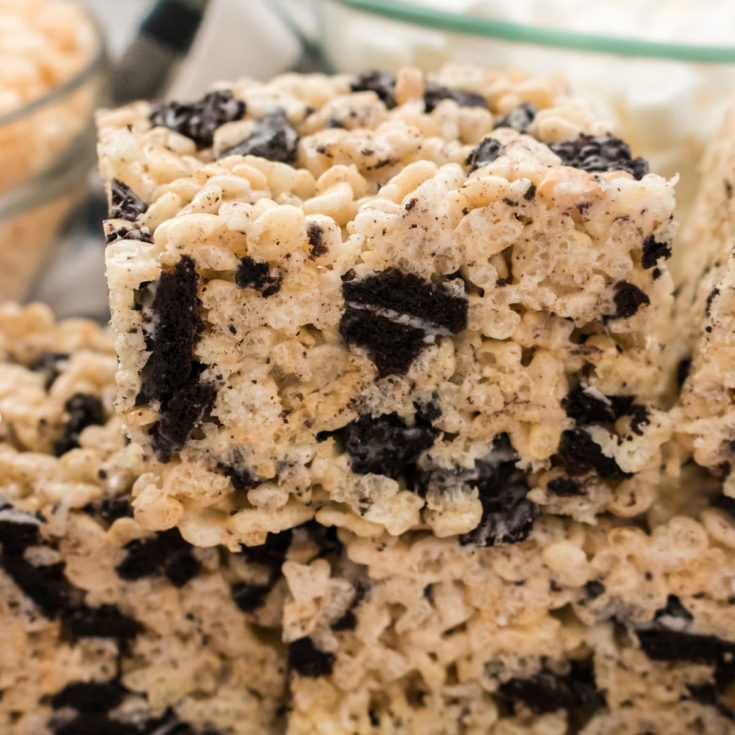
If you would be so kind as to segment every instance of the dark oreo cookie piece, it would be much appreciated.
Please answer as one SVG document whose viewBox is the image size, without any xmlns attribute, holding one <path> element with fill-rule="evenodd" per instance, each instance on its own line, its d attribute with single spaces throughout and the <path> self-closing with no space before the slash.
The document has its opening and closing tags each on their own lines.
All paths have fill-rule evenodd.
<svg viewBox="0 0 735 735">
<path fill-rule="evenodd" d="M 678 363 L 676 372 L 677 384 L 680 389 L 688 377 L 691 367 L 692 362 L 691 358 L 684 358 Z"/>
<path fill-rule="evenodd" d="M 305 637 L 296 640 L 288 645 L 288 668 L 303 677 L 315 678 L 331 675 L 336 658 L 333 653 L 322 651 L 317 648 L 310 637 Z"/>
<path fill-rule="evenodd" d="M 340 320 L 339 331 L 346 344 L 366 348 L 371 360 L 375 363 L 380 378 L 390 375 L 406 373 L 411 364 L 426 346 L 425 333 L 422 329 L 397 323 L 385 317 L 377 315 L 365 310 L 348 307 Z"/>
<path fill-rule="evenodd" d="M 569 418 L 573 419 L 576 423 L 584 425 L 596 424 L 613 423 L 617 418 L 610 399 L 588 388 L 578 385 L 567 394 L 561 404 Z"/>
<path fill-rule="evenodd" d="M 569 674 L 561 675 L 545 670 L 526 679 L 514 678 L 501 685 L 498 690 L 502 697 L 515 701 L 521 701 L 537 713 L 548 713 L 559 709 L 578 710 L 589 713 L 606 707 L 605 693 L 596 688 L 593 668 L 590 663 L 573 662 Z"/>
<path fill-rule="evenodd" d="M 338 536 L 337 527 L 333 526 L 325 526 L 319 523 L 314 520 L 310 520 L 293 529 L 296 532 L 300 531 L 307 534 L 310 540 L 318 549 L 318 557 L 323 557 L 336 554 L 341 554 L 343 550 L 343 546 Z"/>
<path fill-rule="evenodd" d="M 310 251 L 309 257 L 313 259 L 317 258 L 326 253 L 329 250 L 324 242 L 324 233 L 322 227 L 314 221 L 307 224 L 307 233 Z"/>
<path fill-rule="evenodd" d="M 62 436 L 54 441 L 54 449 L 56 456 L 61 456 L 72 449 L 80 447 L 79 440 L 82 431 L 89 426 L 96 425 L 103 425 L 105 421 L 104 407 L 100 398 L 89 394 L 76 393 L 65 402 L 64 408 L 68 416 Z"/>
<path fill-rule="evenodd" d="M 141 373 L 141 388 L 139 396 L 143 403 L 157 399 L 164 407 L 181 387 L 190 385 L 198 380 L 199 372 L 193 360 L 194 348 L 203 325 L 199 314 L 200 304 L 197 291 L 198 279 L 194 262 L 190 257 L 184 256 L 171 271 L 164 271 L 157 284 L 151 306 L 154 326 L 153 334 L 146 337 L 146 347 L 151 353 Z M 140 296 L 142 308 L 147 306 L 148 300 L 144 295 L 153 293 L 149 285 Z"/>
<path fill-rule="evenodd" d="M 642 649 L 651 660 L 660 661 L 683 661 L 698 662 L 716 665 L 730 662 L 735 654 L 735 643 L 709 635 L 703 635 L 671 630 L 658 626 L 645 629 L 640 629 L 635 631 Z"/>
<path fill-rule="evenodd" d="M 204 419 L 210 412 L 216 399 L 217 390 L 213 384 L 201 382 L 180 388 L 167 403 L 166 408 L 160 419 L 153 427 L 150 433 L 153 445 L 159 459 L 163 462 L 168 462 L 173 454 L 188 441 L 193 429 L 200 425 Z"/>
<path fill-rule="evenodd" d="M 468 308 L 467 298 L 455 296 L 445 286 L 426 281 L 413 274 L 392 268 L 359 281 L 355 280 L 344 282 L 342 288 L 345 301 L 349 303 L 381 308 L 416 317 L 424 321 L 455 334 L 466 328 Z"/>
<path fill-rule="evenodd" d="M 132 227 L 118 227 L 108 232 L 105 236 L 105 244 L 109 245 L 122 240 L 132 240 L 149 243 L 153 243 L 153 237 L 147 226 L 140 227 L 134 226 Z"/>
<path fill-rule="evenodd" d="M 146 212 L 148 206 L 131 188 L 121 181 L 117 179 L 112 179 L 110 186 L 110 205 L 108 213 L 109 218 L 114 219 L 124 219 L 134 222 L 138 216 Z"/>
<path fill-rule="evenodd" d="M 53 619 L 68 605 L 73 589 L 64 574 L 65 562 L 42 566 L 35 566 L 26 561 L 21 554 L 10 554 L 3 552 L 0 562 L 2 568 L 27 597 L 35 603 L 46 617 Z"/>
<path fill-rule="evenodd" d="M 559 497 L 571 497 L 583 495 L 584 494 L 578 482 L 566 477 L 558 477 L 548 482 L 547 487 L 547 491 Z"/>
<path fill-rule="evenodd" d="M 97 503 L 93 510 L 104 520 L 109 523 L 113 523 L 116 520 L 126 517 L 133 517 L 133 511 L 131 503 L 131 496 L 127 496 L 105 497 Z"/>
<path fill-rule="evenodd" d="M 619 281 L 614 286 L 614 294 L 613 298 L 616 309 L 615 313 L 610 315 L 606 315 L 602 318 L 605 323 L 613 319 L 624 318 L 628 318 L 636 314 L 640 307 L 650 305 L 650 300 L 648 295 L 635 285 L 625 281 Z"/>
<path fill-rule="evenodd" d="M 722 716 L 735 721 L 735 713 L 720 701 L 720 693 L 716 685 L 710 684 L 693 685 L 689 684 L 687 687 L 690 699 L 705 706 L 710 706 L 716 708 Z"/>
<path fill-rule="evenodd" d="M 269 263 L 256 262 L 252 258 L 245 256 L 239 262 L 235 279 L 237 285 L 241 288 L 252 288 L 260 292 L 262 296 L 266 298 L 276 293 L 280 290 L 282 281 L 282 273 L 276 269 L 271 270 Z"/>
<path fill-rule="evenodd" d="M 266 540 L 266 543 L 259 546 L 247 546 L 241 545 L 240 549 L 240 553 L 251 562 L 259 564 L 268 568 L 275 574 L 279 572 L 282 565 L 285 560 L 293 538 L 293 530 L 289 529 L 278 533 L 269 533 Z"/>
<path fill-rule="evenodd" d="M 396 105 L 395 95 L 396 81 L 396 76 L 386 71 L 372 70 L 361 73 L 354 78 L 351 84 L 351 91 L 355 92 L 368 91 L 372 91 L 378 96 L 388 109 L 393 109 Z"/>
<path fill-rule="evenodd" d="M 146 539 L 136 539 L 128 543 L 124 548 L 128 554 L 116 568 L 116 572 L 123 579 L 132 581 L 157 574 L 164 574 L 174 586 L 181 587 L 198 574 L 201 565 L 192 552 L 193 547 L 183 539 L 177 529 L 169 529 Z"/>
<path fill-rule="evenodd" d="M 480 523 L 476 529 L 459 537 L 460 544 L 465 545 L 488 547 L 506 543 L 517 543 L 526 539 L 529 535 L 539 511 L 538 506 L 525 498 L 529 489 L 525 474 L 515 466 L 519 457 L 511 445 L 507 434 L 500 434 L 495 438 L 491 454 L 475 463 L 474 468 L 453 471 L 441 469 L 419 470 L 414 477 L 414 487 L 423 496 L 430 488 L 443 493 L 461 484 L 477 488 L 483 511 Z"/>
<path fill-rule="evenodd" d="M 531 103 L 522 103 L 512 110 L 502 119 L 494 125 L 495 129 L 502 127 L 508 127 L 513 129 L 520 133 L 526 133 L 538 112 L 538 108 Z"/>
<path fill-rule="evenodd" d="M 350 455 L 352 471 L 359 474 L 380 474 L 396 479 L 415 463 L 421 453 L 433 445 L 437 432 L 431 426 L 421 422 L 409 428 L 396 414 L 392 413 L 374 418 L 365 414 L 346 426 L 340 433 L 346 452 Z"/>
<path fill-rule="evenodd" d="M 232 458 L 230 462 L 226 463 L 222 462 L 218 463 L 218 468 L 223 474 L 229 478 L 234 488 L 240 491 L 256 487 L 260 482 L 246 466 L 239 452 L 236 449 L 232 454 Z"/>
<path fill-rule="evenodd" d="M 642 264 L 645 269 L 649 269 L 655 266 L 660 259 L 666 260 L 671 257 L 672 253 L 671 243 L 657 241 L 652 234 L 643 242 L 642 251 Z"/>
<path fill-rule="evenodd" d="M 198 147 L 208 147 L 212 145 L 215 131 L 221 126 L 229 122 L 242 119 L 246 111 L 245 102 L 234 98 L 230 90 L 218 90 L 208 94 L 198 101 L 193 103 L 170 102 L 153 104 L 149 117 L 153 125 L 166 127 L 194 140 Z"/>
<path fill-rule="evenodd" d="M 40 523 L 39 519 L 28 513 L 18 510 L 0 497 L 0 545 L 4 554 L 22 555 L 27 547 L 38 544 L 40 537 L 39 531 Z"/>
<path fill-rule="evenodd" d="M 482 95 L 457 89 L 448 88 L 431 81 L 427 81 L 424 94 L 425 112 L 430 113 L 444 100 L 451 100 L 461 107 L 481 107 L 488 110 L 488 104 L 486 98 Z"/>
<path fill-rule="evenodd" d="M 355 583 L 355 594 L 348 610 L 340 617 L 333 622 L 330 627 L 334 632 L 343 632 L 353 630 L 357 627 L 357 619 L 354 610 L 362 601 L 366 596 L 369 590 L 369 584 L 359 581 Z"/>
<path fill-rule="evenodd" d="M 600 582 L 596 580 L 589 580 L 584 586 L 585 591 L 589 599 L 596 599 L 605 593 L 606 589 L 604 585 Z"/>
<path fill-rule="evenodd" d="M 476 170 L 493 162 L 505 152 L 504 146 L 497 140 L 490 137 L 486 137 L 469 154 L 465 162 L 468 167 L 468 175 Z"/>
<path fill-rule="evenodd" d="M 121 704 L 126 694 L 126 690 L 117 679 L 103 682 L 73 682 L 67 685 L 51 699 L 51 708 L 56 709 L 70 707 L 82 712 L 102 713 L 111 711 Z"/>
<path fill-rule="evenodd" d="M 142 735 L 146 732 L 134 724 L 111 719 L 108 714 L 91 712 L 77 715 L 73 720 L 59 724 L 51 723 L 53 735 Z"/>
<path fill-rule="evenodd" d="M 563 431 L 558 451 L 559 457 L 567 473 L 573 477 L 583 475 L 594 470 L 601 478 L 618 480 L 633 476 L 621 469 L 613 458 L 605 455 L 600 447 L 583 428 Z"/>
<path fill-rule="evenodd" d="M 70 357 L 69 353 L 54 352 L 48 351 L 42 353 L 28 364 L 28 369 L 34 372 L 38 372 L 44 374 L 44 386 L 47 392 L 61 373 L 62 366 Z"/>
<path fill-rule="evenodd" d="M 170 708 L 159 718 L 150 718 L 143 722 L 125 722 L 111 718 L 109 714 L 92 712 L 78 714 L 72 721 L 61 724 L 52 725 L 54 735 L 218 735 L 217 731 L 209 726 L 203 730 L 195 728 L 191 725 L 180 720 Z"/>
<path fill-rule="evenodd" d="M 74 638 L 98 637 L 116 639 L 122 641 L 134 639 L 143 628 L 136 620 L 123 614 L 114 605 L 103 605 L 98 608 L 91 608 L 84 606 L 78 607 L 63 611 L 61 617 L 62 627 Z"/>
<path fill-rule="evenodd" d="M 590 172 L 626 171 L 639 180 L 650 171 L 648 164 L 642 157 L 632 158 L 630 148 L 625 142 L 618 138 L 610 136 L 596 138 L 590 135 L 583 135 L 576 139 L 557 143 L 549 144 L 550 149 L 561 159 L 562 164 Z"/>
<path fill-rule="evenodd" d="M 232 588 L 232 593 L 233 599 L 242 612 L 251 612 L 259 608 L 263 605 L 272 586 L 266 585 L 253 584 L 245 582 L 238 582 Z"/>
<path fill-rule="evenodd" d="M 296 131 L 292 128 L 284 111 L 279 108 L 265 114 L 257 123 L 253 131 L 247 138 L 236 145 L 222 152 L 220 158 L 235 155 L 251 155 L 261 157 L 273 161 L 288 163 L 292 163 L 297 159 L 299 138 Z"/>
<path fill-rule="evenodd" d="M 643 435 L 642 427 L 650 423 L 648 411 L 645 406 L 633 403 L 634 398 L 630 396 L 624 396 L 604 395 L 590 387 L 585 387 L 580 384 L 573 388 L 562 401 L 562 405 L 568 417 L 574 420 L 578 426 L 602 425 L 611 425 L 621 417 L 629 415 L 631 431 L 638 435 Z"/>
<path fill-rule="evenodd" d="M 653 619 L 658 620 L 663 617 L 673 617 L 689 621 L 693 620 L 692 614 L 684 607 L 679 598 L 675 595 L 668 595 L 666 606 L 657 610 Z"/>
<path fill-rule="evenodd" d="M 152 444 L 160 460 L 166 462 L 188 439 L 192 430 L 198 426 L 210 411 L 216 397 L 216 389 L 213 384 L 199 382 L 202 367 L 194 358 L 194 350 L 203 326 L 199 313 L 200 303 L 197 291 L 198 278 L 193 260 L 185 255 L 172 271 L 163 272 L 155 290 L 151 305 L 147 306 L 152 291 L 150 287 L 140 291 L 141 308 L 151 308 L 154 327 L 152 335 L 146 335 L 146 347 L 151 353 L 141 372 L 141 388 L 136 400 L 139 405 L 157 399 L 160 403 L 161 418 L 151 430 Z"/>
</svg>

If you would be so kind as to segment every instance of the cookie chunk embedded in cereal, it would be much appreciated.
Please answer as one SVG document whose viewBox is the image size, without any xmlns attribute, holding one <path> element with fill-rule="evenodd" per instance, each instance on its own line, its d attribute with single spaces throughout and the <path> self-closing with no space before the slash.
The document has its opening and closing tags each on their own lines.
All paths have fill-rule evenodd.
<svg viewBox="0 0 735 735">
<path fill-rule="evenodd" d="M 461 535 L 470 546 L 508 545 L 526 540 L 543 510 L 590 521 L 598 514 L 638 515 L 650 507 L 671 427 L 667 414 L 680 355 L 671 343 L 672 282 L 665 266 L 675 229 L 673 183 L 658 176 L 558 81 L 451 66 L 428 76 L 415 69 L 336 76 L 287 74 L 265 83 L 247 79 L 222 85 L 198 102 L 138 103 L 98 116 L 100 165 L 112 199 L 106 253 L 118 369 L 118 408 L 132 441 L 143 449 L 150 465 L 136 485 L 136 518 L 153 531 L 178 526 L 184 539 L 195 544 L 254 544 L 313 518 L 369 534 L 429 528 L 439 537 Z"/>
</svg>

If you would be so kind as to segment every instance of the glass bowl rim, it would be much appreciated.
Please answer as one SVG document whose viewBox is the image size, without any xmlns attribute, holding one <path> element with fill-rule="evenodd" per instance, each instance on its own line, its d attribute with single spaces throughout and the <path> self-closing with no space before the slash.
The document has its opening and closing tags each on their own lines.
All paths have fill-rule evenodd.
<svg viewBox="0 0 735 735">
<path fill-rule="evenodd" d="M 423 7 L 401 0 L 329 0 L 335 4 L 372 15 L 448 32 L 514 42 L 539 45 L 564 49 L 634 57 L 672 60 L 706 64 L 724 64 L 735 63 L 735 46 L 707 46 L 679 43 L 651 41 L 629 38 L 568 31 L 462 14 L 449 11 Z"/>
<path fill-rule="evenodd" d="M 28 101 L 19 107 L 10 110 L 0 115 L 0 131 L 4 126 L 15 123 L 29 115 L 68 96 L 82 86 L 101 69 L 107 64 L 107 50 L 104 33 L 99 19 L 91 9 L 83 4 L 80 8 L 93 29 L 97 42 L 95 51 L 86 63 L 70 77 L 60 84 L 52 88 L 43 94 Z"/>
</svg>

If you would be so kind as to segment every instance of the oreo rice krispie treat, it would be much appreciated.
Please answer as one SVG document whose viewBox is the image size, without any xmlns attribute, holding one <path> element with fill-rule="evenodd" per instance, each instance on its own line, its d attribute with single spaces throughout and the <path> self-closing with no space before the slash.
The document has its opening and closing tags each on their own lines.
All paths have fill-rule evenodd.
<svg viewBox="0 0 735 735">
<path fill-rule="evenodd" d="M 733 339 L 735 312 L 735 263 L 732 258 L 735 241 L 735 199 L 732 194 L 735 183 L 735 107 L 730 106 L 718 131 L 711 141 L 703 161 L 702 181 L 691 217 L 682 233 L 683 261 L 689 278 L 683 282 L 677 305 L 677 317 L 682 333 L 686 334 L 689 353 L 683 356 L 681 375 L 685 378 L 679 406 L 673 414 L 678 439 L 691 453 L 696 462 L 707 468 L 725 483 L 725 492 L 735 498 L 735 477 L 731 472 L 735 457 L 735 403 L 732 398 L 735 387 L 735 343 Z"/>
<path fill-rule="evenodd" d="M 491 548 L 466 548 L 457 537 L 440 539 L 428 531 L 370 538 L 312 522 L 269 536 L 266 544 L 237 550 L 192 548 L 177 531 L 147 532 L 133 519 L 130 493 L 137 473 L 147 469 L 140 448 L 122 438 L 120 421 L 112 412 L 114 357 L 106 334 L 86 321 L 54 323 L 45 307 L 0 307 L 0 564 L 0 730 L 11 735 L 312 735 L 471 735 L 625 735 L 728 734 L 733 728 L 735 665 L 735 506 L 690 463 L 678 481 L 662 484 L 651 510 L 634 523 L 609 516 L 594 526 L 552 516 L 539 516 L 525 541 Z"/>
<path fill-rule="evenodd" d="M 439 539 L 425 532 L 368 540 L 342 530 L 344 552 L 302 564 L 289 559 L 282 567 L 291 594 L 284 607 L 284 638 L 289 644 L 291 667 L 289 735 L 335 734 L 518 735 L 727 735 L 735 730 L 735 607 L 732 590 L 735 577 L 735 505 L 718 495 L 711 501 L 724 509 L 703 506 L 696 519 L 678 515 L 637 527 L 607 518 L 594 527 L 547 515 L 538 520 L 529 539 L 516 545 L 466 551 L 453 539 Z M 694 495 L 702 493 L 702 484 L 694 483 Z"/>
<path fill-rule="evenodd" d="M 279 642 L 281 586 L 263 588 L 272 574 L 266 567 L 220 549 L 193 549 L 174 529 L 155 534 L 144 530 L 132 518 L 130 489 L 141 462 L 139 448 L 124 442 L 120 422 L 112 410 L 116 361 L 109 336 L 91 323 L 79 321 L 54 325 L 46 307 L 0 307 L 0 681 L 0 733 L 11 735 L 273 735 L 281 725 L 285 692 L 286 652 Z"/>
<path fill-rule="evenodd" d="M 136 518 L 149 530 L 178 527 L 186 540 L 201 546 L 251 544 L 313 518 L 367 537 L 425 527 L 441 538 L 460 533 L 465 544 L 485 546 L 523 540 L 542 509 L 589 521 L 601 512 L 637 516 L 653 502 L 670 425 L 665 412 L 675 373 L 667 349 L 673 286 L 665 264 L 673 235 L 673 184 L 656 175 L 557 81 L 449 66 L 428 78 L 415 69 L 336 77 L 285 75 L 266 84 L 248 80 L 220 86 L 196 103 L 139 103 L 98 115 L 101 169 L 108 186 L 107 267 L 118 368 L 118 407 L 132 441 L 144 448 L 150 468 L 134 485 Z"/>
</svg>

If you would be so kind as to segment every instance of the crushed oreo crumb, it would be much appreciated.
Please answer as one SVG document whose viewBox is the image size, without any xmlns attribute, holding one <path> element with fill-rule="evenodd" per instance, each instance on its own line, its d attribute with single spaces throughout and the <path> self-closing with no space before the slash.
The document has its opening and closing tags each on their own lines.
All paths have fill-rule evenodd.
<svg viewBox="0 0 735 735">
<path fill-rule="evenodd" d="M 397 323 L 385 317 L 377 315 L 365 310 L 348 307 L 340 320 L 339 331 L 347 345 L 355 345 L 366 349 L 371 359 L 375 364 L 380 378 L 395 374 L 404 374 L 427 344 L 424 331 L 419 328 Z"/>
<path fill-rule="evenodd" d="M 132 227 L 117 227 L 107 232 L 105 236 L 105 242 L 107 246 L 122 240 L 131 240 L 148 243 L 153 243 L 153 237 L 147 226 L 139 227 L 134 226 Z"/>
<path fill-rule="evenodd" d="M 494 125 L 495 129 L 502 127 L 509 127 L 520 133 L 526 133 L 538 112 L 538 108 L 531 103 L 522 103 L 512 110 L 502 119 Z"/>
<path fill-rule="evenodd" d="M 624 318 L 628 318 L 636 314 L 640 307 L 650 305 L 650 300 L 648 295 L 635 285 L 625 281 L 619 281 L 614 286 L 614 295 L 613 299 L 616 307 L 615 313 L 611 315 L 605 315 L 602 320 L 606 322 L 613 319 Z"/>
<path fill-rule="evenodd" d="M 252 155 L 274 161 L 286 163 L 292 163 L 296 160 L 298 153 L 299 136 L 290 124 L 283 109 L 278 108 L 267 113 L 257 122 L 253 131 L 247 138 L 236 145 L 222 152 L 220 158 L 233 155 Z"/>
<path fill-rule="evenodd" d="M 691 358 L 683 358 L 677 366 L 676 374 L 678 387 L 681 388 L 686 380 L 689 374 L 691 367 L 692 362 Z"/>
<path fill-rule="evenodd" d="M 34 372 L 42 373 L 44 377 L 44 387 L 47 392 L 61 373 L 61 365 L 69 359 L 70 355 L 67 353 L 46 351 L 42 353 L 28 364 L 28 369 Z"/>
<path fill-rule="evenodd" d="M 421 453 L 432 447 L 438 432 L 417 414 L 414 426 L 409 427 L 394 413 L 373 417 L 365 414 L 349 424 L 337 434 L 350 458 L 352 471 L 359 474 L 378 474 L 397 479 L 413 466 Z"/>
<path fill-rule="evenodd" d="M 178 530 L 174 528 L 158 533 L 152 537 L 132 540 L 123 548 L 127 552 L 125 557 L 116 568 L 117 574 L 123 579 L 131 581 L 158 574 L 164 574 L 175 587 L 182 587 L 199 572 L 201 565 L 192 552 L 193 547 L 182 538 Z"/>
<path fill-rule="evenodd" d="M 712 303 L 717 296 L 718 296 L 720 292 L 719 288 L 714 288 L 708 295 L 706 300 L 705 307 L 705 313 L 708 318 L 710 316 L 711 308 Z"/>
<path fill-rule="evenodd" d="M 584 429 L 578 428 L 571 430 L 563 431 L 558 450 L 559 457 L 567 473 L 573 477 L 583 475 L 589 472 L 595 472 L 604 479 L 620 480 L 633 475 L 623 471 L 618 465 L 615 459 L 604 454 L 601 448 Z"/>
<path fill-rule="evenodd" d="M 232 588 L 232 593 L 233 599 L 242 612 L 251 612 L 259 608 L 263 605 L 271 587 L 270 585 L 254 584 L 246 582 L 238 582 Z"/>
<path fill-rule="evenodd" d="M 71 682 L 51 698 L 51 708 L 56 709 L 70 707 L 83 712 L 107 712 L 116 708 L 122 703 L 126 690 L 117 679 L 101 682 Z"/>
<path fill-rule="evenodd" d="M 596 580 L 591 580 L 584 584 L 585 591 L 589 599 L 596 599 L 605 593 L 606 589 L 604 585 L 600 582 Z"/>
<path fill-rule="evenodd" d="M 502 684 L 498 691 L 504 698 L 521 701 L 538 713 L 552 712 L 559 709 L 580 710 L 587 712 L 593 712 L 606 706 L 605 693 L 596 688 L 593 668 L 590 663 L 574 661 L 571 665 L 571 671 L 565 675 L 556 674 L 546 669 L 528 678 L 514 678 Z"/>
<path fill-rule="evenodd" d="M 438 84 L 432 81 L 428 81 L 425 86 L 424 99 L 426 113 L 430 113 L 444 100 L 448 99 L 454 101 L 459 107 L 481 107 L 488 110 L 488 104 L 486 98 L 482 95 L 458 89 L 449 88 Z"/>
<path fill-rule="evenodd" d="M 345 300 L 349 303 L 380 308 L 416 317 L 424 321 L 455 334 L 463 330 L 467 326 L 468 303 L 467 298 L 456 296 L 441 284 L 434 284 L 415 275 L 395 268 L 391 268 L 359 281 L 355 280 L 343 283 L 342 289 Z"/>
<path fill-rule="evenodd" d="M 198 101 L 193 103 L 169 102 L 153 104 L 149 117 L 153 125 L 166 127 L 194 140 L 198 147 L 211 147 L 216 129 L 226 123 L 241 119 L 245 116 L 246 106 L 244 102 L 235 98 L 230 90 L 217 90 L 206 95 Z"/>
<path fill-rule="evenodd" d="M 632 158 L 629 146 L 625 142 L 618 138 L 610 136 L 596 138 L 590 135 L 583 135 L 576 139 L 557 143 L 549 144 L 550 149 L 561 159 L 562 164 L 591 172 L 622 171 L 628 172 L 635 178 L 639 180 L 650 171 L 648 164 L 642 157 Z"/>
<path fill-rule="evenodd" d="M 578 482 L 564 476 L 553 479 L 547 483 L 547 491 L 559 497 L 570 497 L 583 495 L 583 492 Z"/>
<path fill-rule="evenodd" d="M 693 615 L 686 609 L 677 596 L 672 594 L 668 596 L 666 606 L 657 610 L 654 616 L 654 620 L 658 620 L 663 617 L 674 617 L 689 621 L 693 620 Z"/>
<path fill-rule="evenodd" d="M 486 137 L 469 154 L 465 162 L 468 167 L 468 175 L 476 170 L 493 162 L 503 154 L 505 150 L 503 145 L 497 140 L 490 137 Z"/>
<path fill-rule="evenodd" d="M 258 262 L 247 256 L 240 259 L 236 273 L 235 280 L 237 285 L 241 288 L 252 288 L 260 292 L 263 297 L 267 298 L 275 294 L 280 290 L 283 276 L 277 269 L 271 269 L 268 263 Z"/>
<path fill-rule="evenodd" d="M 396 106 L 395 94 L 396 82 L 396 76 L 386 71 L 374 70 L 361 73 L 354 78 L 351 84 L 351 91 L 355 92 L 368 91 L 373 91 L 389 110 Z"/>
<path fill-rule="evenodd" d="M 56 456 L 60 456 L 73 449 L 80 447 L 79 439 L 83 430 L 92 425 L 103 425 L 105 420 L 104 408 L 100 398 L 90 394 L 76 393 L 65 402 L 64 409 L 68 417 L 61 437 L 54 441 L 54 451 Z"/>
<path fill-rule="evenodd" d="M 326 253 L 328 249 L 324 241 L 324 233 L 322 227 L 314 221 L 307 224 L 307 233 L 309 244 L 309 257 L 313 259 L 317 258 Z"/>
<path fill-rule="evenodd" d="M 645 269 L 649 269 L 655 266 L 659 260 L 663 258 L 665 260 L 671 257 L 672 251 L 671 244 L 667 242 L 658 242 L 652 234 L 644 242 L 642 248 L 642 264 Z"/>
<path fill-rule="evenodd" d="M 62 627 L 74 638 L 98 637 L 122 640 L 129 640 L 135 638 L 142 629 L 141 625 L 134 619 L 121 613 L 114 605 L 103 605 L 97 608 L 92 608 L 84 606 L 76 607 L 63 611 L 61 617 Z"/>
<path fill-rule="evenodd" d="M 269 533 L 264 544 L 257 546 L 247 546 L 241 545 L 239 553 L 243 555 L 249 562 L 259 564 L 270 569 L 274 573 L 278 572 L 286 558 L 293 536 L 293 530 L 289 529 L 278 533 Z"/>
<path fill-rule="evenodd" d="M 110 219 L 124 219 L 134 222 L 138 216 L 146 212 L 148 207 L 146 203 L 128 186 L 120 180 L 114 178 L 111 182 L 110 187 L 110 205 L 108 215 Z"/>
<path fill-rule="evenodd" d="M 306 637 L 295 640 L 288 645 L 288 668 L 303 677 L 313 678 L 331 675 L 336 658 L 333 653 L 322 651 L 317 648 L 310 637 Z"/>
</svg>

